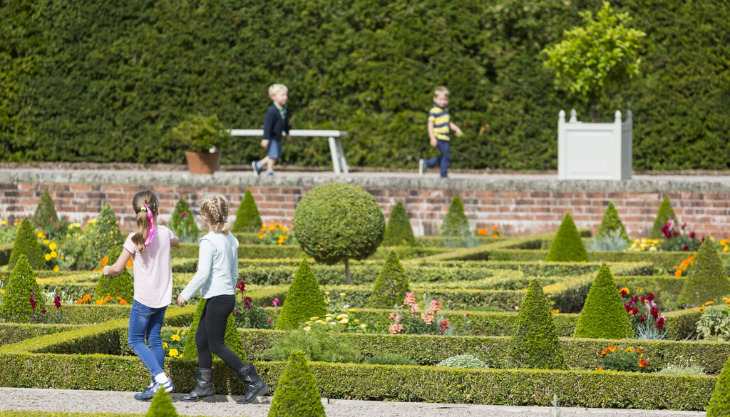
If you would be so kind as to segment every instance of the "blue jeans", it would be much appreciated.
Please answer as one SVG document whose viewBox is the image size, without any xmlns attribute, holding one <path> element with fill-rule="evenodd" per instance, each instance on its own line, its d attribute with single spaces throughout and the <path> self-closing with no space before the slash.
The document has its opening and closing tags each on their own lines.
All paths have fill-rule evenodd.
<svg viewBox="0 0 730 417">
<path fill-rule="evenodd" d="M 166 311 L 166 307 L 156 308 L 150 308 L 134 300 L 130 314 L 128 343 L 150 372 L 153 378 L 157 375 L 163 372 L 164 360 L 165 355 L 161 339 L 161 331 Z"/>
<path fill-rule="evenodd" d="M 447 171 L 451 161 L 450 145 L 449 141 L 439 139 L 437 142 L 437 146 L 441 154 L 437 157 L 431 158 L 425 161 L 426 168 L 430 168 L 432 167 L 439 166 L 440 170 L 440 175 L 443 179 L 447 177 Z"/>
</svg>

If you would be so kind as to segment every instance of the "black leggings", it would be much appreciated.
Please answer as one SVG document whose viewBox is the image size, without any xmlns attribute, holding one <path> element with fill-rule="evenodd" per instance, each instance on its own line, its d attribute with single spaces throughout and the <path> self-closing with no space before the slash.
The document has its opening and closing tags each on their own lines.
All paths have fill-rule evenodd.
<svg viewBox="0 0 730 417">
<path fill-rule="evenodd" d="M 195 341 L 198 351 L 198 360 L 200 368 L 212 368 L 212 352 L 218 356 L 230 367 L 235 370 L 241 369 L 244 364 L 237 354 L 227 347 L 224 340 L 227 320 L 234 308 L 235 304 L 235 295 L 220 295 L 207 300 L 203 310 L 195 336 Z"/>
</svg>

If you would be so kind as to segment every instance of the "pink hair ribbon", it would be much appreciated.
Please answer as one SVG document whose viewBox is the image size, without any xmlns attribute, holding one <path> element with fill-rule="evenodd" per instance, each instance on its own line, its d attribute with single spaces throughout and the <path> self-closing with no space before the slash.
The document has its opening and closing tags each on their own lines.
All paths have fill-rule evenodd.
<svg viewBox="0 0 730 417">
<path fill-rule="evenodd" d="M 145 242 L 145 246 L 149 246 L 154 235 L 156 230 L 153 219 L 153 215 L 152 210 L 148 208 L 147 204 L 144 204 L 144 207 L 147 213 L 147 216 L 149 220 L 148 236 Z"/>
</svg>

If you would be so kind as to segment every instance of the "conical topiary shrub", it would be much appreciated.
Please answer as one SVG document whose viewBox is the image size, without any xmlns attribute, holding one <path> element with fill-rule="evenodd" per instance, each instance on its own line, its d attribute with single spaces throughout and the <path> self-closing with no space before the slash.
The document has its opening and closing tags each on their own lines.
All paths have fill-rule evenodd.
<svg viewBox="0 0 730 417">
<path fill-rule="evenodd" d="M 197 347 L 195 343 L 195 335 L 207 300 L 201 300 L 197 306 L 196 311 L 185 342 L 182 354 L 183 358 L 196 359 L 198 354 Z M 226 346 L 234 352 L 245 362 L 246 356 L 241 339 L 233 318 L 233 312 L 227 317 L 226 329 L 224 339 Z"/>
<path fill-rule="evenodd" d="M 382 244 L 384 246 L 394 246 L 403 245 L 414 246 L 416 243 L 410 222 L 404 206 L 401 202 L 397 202 L 391 211 L 390 217 L 387 224 Z"/>
<path fill-rule="evenodd" d="M 110 205 L 107 203 L 102 208 L 98 217 L 95 222 L 88 223 L 86 231 L 87 241 L 83 258 L 83 263 L 86 268 L 91 269 L 96 268 L 105 255 L 106 257 L 111 249 L 118 246 L 122 246 L 123 241 L 119 227 L 114 213 Z"/>
<path fill-rule="evenodd" d="M 44 230 L 49 226 L 53 225 L 54 227 L 58 222 L 58 216 L 52 199 L 48 190 L 44 190 L 40 198 L 39 204 L 37 206 L 32 219 L 32 224 L 36 227 Z"/>
<path fill-rule="evenodd" d="M 620 237 L 628 242 L 629 238 L 624 226 L 616 209 L 613 203 L 609 202 L 603 216 L 602 221 L 598 228 L 597 233 L 597 238 L 606 237 L 611 237 L 618 233 Z"/>
<path fill-rule="evenodd" d="M 444 239 L 444 243 L 448 246 L 471 246 L 476 242 L 464 212 L 463 204 L 459 196 L 455 195 L 452 199 L 449 209 L 444 217 L 440 232 Z"/>
<path fill-rule="evenodd" d="M 21 256 L 25 256 L 30 267 L 35 270 L 42 270 L 47 269 L 45 261 L 38 242 L 38 237 L 32 224 L 28 218 L 24 218 L 21 223 L 16 235 L 8 266 L 9 269 L 13 269 Z"/>
<path fill-rule="evenodd" d="M 132 277 L 129 271 L 126 268 L 116 275 L 105 276 L 102 274 L 97 283 L 94 294 L 96 300 L 104 299 L 108 294 L 114 301 L 119 297 L 131 305 L 134 294 L 134 285 Z M 121 253 L 122 247 L 116 247 L 111 249 L 108 255 L 108 263 L 113 264 Z"/>
<path fill-rule="evenodd" d="M 288 330 L 298 328 L 300 324 L 315 316 L 321 317 L 327 314 L 326 306 L 323 295 L 307 261 L 303 259 L 296 273 L 288 290 L 280 313 L 277 320 L 276 325 L 276 330 Z"/>
<path fill-rule="evenodd" d="M 371 304 L 375 303 L 375 305 L 388 307 L 402 305 L 406 294 L 409 290 L 409 284 L 402 265 L 395 251 L 390 250 L 386 260 L 375 282 L 370 300 Z"/>
<path fill-rule="evenodd" d="M 21 255 L 12 271 L 4 293 L 0 302 L 0 318 L 14 322 L 29 322 L 31 315 L 41 315 L 45 305 L 45 297 L 40 287 L 37 283 L 35 275 L 29 264 L 25 255 Z M 31 302 L 31 296 L 36 304 L 35 308 Z"/>
<path fill-rule="evenodd" d="M 546 260 L 557 262 L 579 262 L 588 260 L 587 254 L 579 233 L 574 223 L 570 213 L 566 213 L 563 218 L 562 222 L 550 247 L 548 255 Z"/>
<path fill-rule="evenodd" d="M 701 305 L 708 301 L 720 302 L 724 296 L 730 296 L 730 281 L 727 273 L 717 253 L 713 242 L 706 238 L 705 241 L 701 244 L 678 298 L 679 303 L 694 305 Z"/>
<path fill-rule="evenodd" d="M 151 417 L 179 417 L 168 393 L 163 389 L 159 389 L 153 398 L 146 416 Z"/>
<path fill-rule="evenodd" d="M 634 333 L 629 319 L 613 277 L 608 267 L 604 264 L 600 268 L 587 297 L 579 317 L 574 333 L 574 337 L 581 338 L 596 338 L 613 339 L 634 338 Z"/>
<path fill-rule="evenodd" d="M 236 212 L 236 218 L 232 228 L 232 232 L 256 232 L 262 227 L 262 222 L 256 203 L 250 190 L 246 190 L 244 197 Z"/>
<path fill-rule="evenodd" d="M 170 219 L 169 226 L 170 230 L 178 237 L 181 242 L 197 242 L 200 232 L 198 226 L 187 202 L 184 198 L 180 198 L 176 204 Z"/>
<path fill-rule="evenodd" d="M 553 369 L 568 369 L 564 357 L 552 316 L 549 303 L 538 281 L 532 279 L 520 308 L 515 331 L 510 343 L 509 356 L 511 363 L 518 368 Z"/>
<path fill-rule="evenodd" d="M 730 417 L 730 357 L 725 363 L 721 372 L 717 379 L 714 390 L 709 403 L 706 409 L 706 417 Z"/>
<path fill-rule="evenodd" d="M 314 377 L 308 366 L 304 353 L 300 351 L 293 351 L 278 383 L 272 399 L 268 417 L 291 417 L 295 416 L 324 417 L 325 412 Z"/>
<path fill-rule="evenodd" d="M 673 209 L 669 198 L 666 195 L 659 207 L 649 238 L 652 239 L 659 239 L 663 237 L 662 227 L 667 224 L 670 219 L 675 221 L 674 222 L 676 226 L 678 223 L 676 216 Z"/>
</svg>

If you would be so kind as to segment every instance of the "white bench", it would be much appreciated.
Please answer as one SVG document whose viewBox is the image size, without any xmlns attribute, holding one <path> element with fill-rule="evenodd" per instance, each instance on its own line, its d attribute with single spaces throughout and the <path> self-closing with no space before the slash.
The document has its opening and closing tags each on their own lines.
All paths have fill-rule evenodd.
<svg viewBox="0 0 730 417">
<path fill-rule="evenodd" d="M 348 175 L 349 169 L 344 154 L 342 144 L 340 138 L 348 135 L 347 132 L 332 130 L 292 130 L 289 132 L 290 136 L 303 137 L 328 137 L 334 172 L 339 175 L 343 172 Z M 230 132 L 232 136 L 244 136 L 263 137 L 263 129 L 232 129 Z"/>
</svg>

